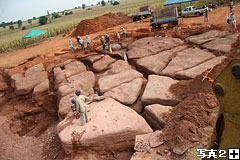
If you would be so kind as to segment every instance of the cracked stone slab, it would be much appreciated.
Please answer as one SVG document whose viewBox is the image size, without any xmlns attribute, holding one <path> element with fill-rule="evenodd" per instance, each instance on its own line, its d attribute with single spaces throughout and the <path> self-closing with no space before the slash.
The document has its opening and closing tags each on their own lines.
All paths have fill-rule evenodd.
<svg viewBox="0 0 240 160">
<path fill-rule="evenodd" d="M 115 74 L 125 70 L 131 69 L 131 66 L 129 64 L 122 60 L 119 60 L 115 62 L 110 65 L 109 64 L 108 70 L 104 72 L 102 76 L 104 77 L 105 76 Z"/>
<path fill-rule="evenodd" d="M 129 48 L 128 57 L 130 59 L 137 59 L 145 57 L 156 54 L 164 50 L 167 50 L 183 44 L 185 43 L 180 39 L 176 38 L 160 37 L 145 37 L 147 38 L 143 38 L 136 41 L 131 44 L 130 44 Z"/>
<path fill-rule="evenodd" d="M 215 58 L 215 56 L 211 53 L 207 51 L 199 49 L 200 48 L 190 48 L 177 53 L 177 56 L 173 58 L 171 62 L 168 65 L 160 74 L 161 75 L 167 76 L 174 77 L 177 72 L 192 68 L 210 59 Z"/>
<path fill-rule="evenodd" d="M 169 106 L 173 106 L 177 105 L 180 101 L 180 99 L 175 96 L 175 95 L 171 93 L 170 88 L 173 85 L 179 82 L 178 80 L 175 80 L 169 77 L 164 76 L 150 75 L 148 77 L 148 81 L 142 97 L 142 99 L 141 99 L 144 104 L 160 104 Z"/>
<path fill-rule="evenodd" d="M 226 36 L 227 37 L 217 39 L 213 41 L 207 43 L 203 45 L 203 47 L 208 49 L 211 50 L 215 51 L 226 52 L 226 53 L 231 51 L 232 47 L 232 44 L 236 42 L 238 40 L 238 36 L 240 35 L 239 33 L 235 34 L 234 34 Z"/>
<path fill-rule="evenodd" d="M 137 78 L 128 83 L 124 83 L 117 87 L 112 89 L 104 94 L 105 97 L 109 96 L 113 98 L 119 102 L 124 103 L 122 104 L 130 105 L 134 103 L 137 99 L 141 91 L 141 90 L 143 83 L 143 79 L 141 78 Z"/>
<path fill-rule="evenodd" d="M 187 48 L 188 47 L 184 45 L 182 46 L 176 47 L 172 49 L 164 51 L 163 51 L 155 55 L 150 56 L 142 58 L 136 61 L 137 68 L 140 70 L 142 70 L 147 73 L 150 74 L 160 74 L 160 73 L 167 65 L 171 59 L 177 55 L 177 52 L 179 52 Z"/>
<path fill-rule="evenodd" d="M 193 36 L 188 37 L 186 40 L 186 41 L 197 44 L 199 45 L 207 42 L 212 41 L 225 36 L 229 34 L 227 31 L 214 30 L 210 30 L 212 31 L 206 32 L 204 33 L 199 35 Z"/>
<path fill-rule="evenodd" d="M 106 54 L 105 58 L 103 58 L 93 63 L 93 67 L 94 71 L 99 72 L 106 70 L 108 66 L 116 61 L 116 60 L 107 55 Z"/>
<path fill-rule="evenodd" d="M 178 79 L 184 79 L 182 80 L 192 79 L 199 75 L 200 75 L 205 71 L 212 68 L 217 65 L 223 62 L 227 57 L 225 56 L 221 56 L 214 58 L 207 61 L 199 65 L 189 69 L 181 71 L 176 73 L 175 76 Z"/>
<path fill-rule="evenodd" d="M 137 71 L 133 69 L 128 69 L 130 70 L 127 70 L 120 72 L 116 74 L 103 77 L 98 80 L 98 85 L 101 93 L 104 93 L 124 83 L 130 82 L 135 79 L 138 78 L 142 78 L 143 76 L 142 74 Z"/>
<path fill-rule="evenodd" d="M 89 149 L 97 150 L 102 151 L 122 151 L 134 148 L 135 136 L 138 135 L 145 134 L 153 132 L 152 130 L 143 118 L 134 111 L 128 107 L 118 102 L 111 98 L 106 98 L 105 100 L 98 102 L 94 102 L 87 106 L 87 112 L 88 116 L 91 120 L 87 123 L 85 125 L 81 125 L 81 120 L 75 118 L 72 111 L 70 111 L 65 119 L 58 124 L 57 128 L 57 132 L 63 148 L 66 153 L 69 154 L 75 152 L 76 150 Z"/>
<path fill-rule="evenodd" d="M 87 95 L 93 94 L 94 90 L 93 89 L 95 82 L 95 78 L 94 73 L 90 71 L 86 71 L 74 76 L 70 77 L 70 82 L 63 82 L 58 89 L 58 96 L 61 97 L 65 96 L 77 90 L 77 89 L 81 91 L 82 94 Z"/>
<path fill-rule="evenodd" d="M 166 121 L 165 121 L 167 117 L 166 116 L 172 109 L 174 107 L 170 106 L 166 106 L 158 104 L 152 104 L 154 105 L 149 105 L 144 108 L 144 117 L 148 123 L 152 128 L 160 130 L 163 129 L 166 123 Z"/>
</svg>

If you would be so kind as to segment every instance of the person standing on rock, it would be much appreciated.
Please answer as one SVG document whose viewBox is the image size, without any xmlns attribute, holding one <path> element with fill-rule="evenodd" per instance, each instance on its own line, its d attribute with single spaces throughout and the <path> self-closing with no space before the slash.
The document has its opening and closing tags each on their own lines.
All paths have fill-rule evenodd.
<svg viewBox="0 0 240 160">
<path fill-rule="evenodd" d="M 108 49 L 110 49 L 110 38 L 108 34 L 106 34 L 105 37 L 106 42 L 108 46 Z"/>
<path fill-rule="evenodd" d="M 100 41 L 103 47 L 103 50 L 105 50 L 105 44 L 104 37 L 103 35 L 100 39 Z"/>
<path fill-rule="evenodd" d="M 233 0 L 232 0 L 229 2 L 229 6 L 231 12 L 233 8 Z"/>
<path fill-rule="evenodd" d="M 84 42 L 82 38 L 80 36 L 79 42 L 81 46 L 82 49 L 85 50 Z"/>
<path fill-rule="evenodd" d="M 80 90 L 77 90 L 75 93 L 77 97 L 76 98 L 75 102 L 76 112 L 79 113 L 82 125 L 83 125 L 89 121 L 88 119 L 86 107 L 86 103 L 89 98 L 87 96 L 81 95 L 80 94 Z"/>
<path fill-rule="evenodd" d="M 120 35 L 117 31 L 116 34 L 118 42 L 120 42 Z"/>
<path fill-rule="evenodd" d="M 234 13 L 234 9 L 231 13 L 232 14 L 228 17 L 229 27 L 229 32 L 235 32 L 236 26 L 236 21 Z"/>
<path fill-rule="evenodd" d="M 126 31 L 122 26 L 121 28 L 123 33 L 124 39 L 125 41 L 126 39 Z"/>
<path fill-rule="evenodd" d="M 88 50 L 89 49 L 91 48 L 90 44 L 91 42 L 90 38 L 87 34 L 86 37 L 86 41 Z"/>
<path fill-rule="evenodd" d="M 205 6 L 205 11 L 204 22 L 208 22 L 208 14 L 209 10 L 208 12 L 208 8 L 209 7 Z"/>
<path fill-rule="evenodd" d="M 70 48 L 74 54 L 75 50 L 75 49 L 71 41 L 72 40 L 69 40 L 69 44 Z"/>
</svg>

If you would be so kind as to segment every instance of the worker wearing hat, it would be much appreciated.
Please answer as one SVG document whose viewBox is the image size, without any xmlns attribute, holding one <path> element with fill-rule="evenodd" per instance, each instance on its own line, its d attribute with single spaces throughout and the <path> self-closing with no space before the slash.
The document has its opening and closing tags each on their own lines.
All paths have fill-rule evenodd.
<svg viewBox="0 0 240 160">
<path fill-rule="evenodd" d="M 79 115 L 81 120 L 82 125 L 83 125 L 88 122 L 88 119 L 86 107 L 86 102 L 87 102 L 89 98 L 87 96 L 81 95 L 81 94 L 80 90 L 76 90 L 75 94 L 76 96 L 76 98 L 74 99 L 72 99 L 72 103 L 74 104 L 75 110 L 73 108 L 73 111 L 75 111 L 75 115 Z"/>
<path fill-rule="evenodd" d="M 126 31 L 122 26 L 121 28 L 123 33 L 124 39 L 125 41 L 126 39 Z"/>
<path fill-rule="evenodd" d="M 100 39 L 100 41 L 103 47 L 103 50 L 105 50 L 105 44 L 104 37 L 103 35 Z"/>
<path fill-rule="evenodd" d="M 91 43 L 90 37 L 87 35 L 86 34 L 86 38 L 87 48 L 90 49 L 91 47 L 90 43 Z"/>
<path fill-rule="evenodd" d="M 235 32 L 236 28 L 236 19 L 234 13 L 234 9 L 233 11 L 232 9 L 231 14 L 228 18 L 229 26 L 229 32 Z"/>
</svg>

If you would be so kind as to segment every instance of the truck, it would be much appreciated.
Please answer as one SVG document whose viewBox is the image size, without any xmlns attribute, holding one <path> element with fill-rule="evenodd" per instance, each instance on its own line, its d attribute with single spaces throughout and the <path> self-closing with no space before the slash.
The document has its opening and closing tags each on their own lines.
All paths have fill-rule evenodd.
<svg viewBox="0 0 240 160">
<path fill-rule="evenodd" d="M 206 9 L 207 8 L 196 8 L 193 6 L 188 6 L 190 7 L 186 7 L 182 12 L 182 16 L 184 17 L 193 16 L 193 15 L 197 16 L 201 16 L 205 13 Z"/>
<path fill-rule="evenodd" d="M 132 21 L 136 21 L 144 19 L 148 17 L 152 17 L 151 16 L 153 12 L 153 10 L 149 7 L 151 6 L 144 6 L 139 8 L 139 12 L 130 14 L 130 17 L 134 20 Z"/>
<path fill-rule="evenodd" d="M 175 27 L 177 24 L 178 26 L 179 11 L 177 7 L 173 8 L 169 8 L 158 10 L 156 10 L 153 14 L 152 18 L 150 20 L 150 27 L 151 25 L 153 29 L 160 28 L 164 24 L 168 24 L 168 27 Z"/>
</svg>

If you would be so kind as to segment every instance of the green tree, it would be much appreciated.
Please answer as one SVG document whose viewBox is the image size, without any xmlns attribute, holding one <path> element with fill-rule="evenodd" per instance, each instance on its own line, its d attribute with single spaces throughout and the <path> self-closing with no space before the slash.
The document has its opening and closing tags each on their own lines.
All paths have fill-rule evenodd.
<svg viewBox="0 0 240 160">
<path fill-rule="evenodd" d="M 40 25 L 43 25 L 47 23 L 48 18 L 45 16 L 41 16 L 40 18 L 39 16 L 39 21 Z"/>
<path fill-rule="evenodd" d="M 35 18 L 37 17 L 33 17 L 33 20 L 37 19 Z"/>
<path fill-rule="evenodd" d="M 107 5 L 105 4 L 107 3 L 103 0 L 101 2 L 102 7 L 103 6 Z"/>
<path fill-rule="evenodd" d="M 32 20 L 30 19 L 28 19 L 28 22 L 31 26 L 32 24 Z"/>
<path fill-rule="evenodd" d="M 116 1 L 112 4 L 114 5 L 118 5 L 121 4 L 117 1 Z"/>
<path fill-rule="evenodd" d="M 52 12 L 52 18 L 56 19 L 57 18 L 61 17 L 58 13 L 54 12 L 53 14 Z"/>
<path fill-rule="evenodd" d="M 82 8 L 85 9 L 86 7 L 86 5 L 84 4 L 82 4 Z"/>
<path fill-rule="evenodd" d="M 26 26 L 24 26 L 23 25 L 22 30 L 25 30 L 26 28 Z"/>
<path fill-rule="evenodd" d="M 19 29 L 22 25 L 22 21 L 20 20 L 19 20 L 17 22 Z"/>
<path fill-rule="evenodd" d="M 4 28 L 6 28 L 6 23 L 4 22 L 2 22 L 1 26 Z"/>
<path fill-rule="evenodd" d="M 12 25 L 10 26 L 9 27 L 10 30 L 14 30 L 14 26 Z"/>
</svg>

